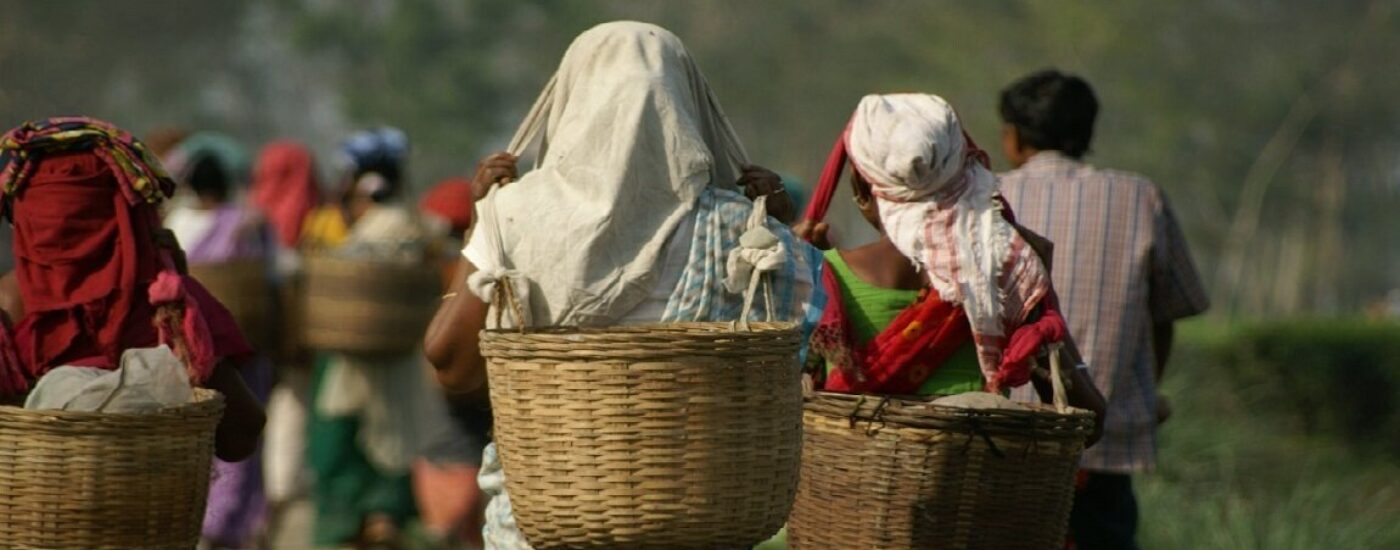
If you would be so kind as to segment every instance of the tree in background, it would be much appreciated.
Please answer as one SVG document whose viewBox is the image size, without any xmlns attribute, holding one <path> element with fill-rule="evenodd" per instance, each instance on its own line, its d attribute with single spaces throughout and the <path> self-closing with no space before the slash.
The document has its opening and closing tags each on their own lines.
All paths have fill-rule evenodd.
<svg viewBox="0 0 1400 550">
<path fill-rule="evenodd" d="M 956 105 L 975 137 L 992 151 L 997 140 L 996 93 L 1026 72 L 1050 66 L 1081 74 L 1094 84 L 1104 105 L 1090 162 L 1144 173 L 1165 187 L 1189 235 L 1222 316 L 1355 311 L 1400 283 L 1400 217 L 1392 215 L 1400 201 L 1400 74 L 1393 70 L 1393 52 L 1400 51 L 1400 17 L 1393 2 L 1289 0 L 1043 2 L 1015 0 L 915 2 L 854 0 L 642 2 L 615 0 L 265 0 L 188 3 L 161 0 L 135 3 L 6 1 L 0 24 L 0 117 L 6 124 L 62 112 L 96 114 L 141 131 L 170 123 L 227 131 L 252 142 L 285 135 L 309 141 L 324 153 L 351 127 L 389 123 L 408 130 L 414 145 L 412 179 L 417 184 L 469 171 L 482 153 L 502 147 L 574 35 L 594 24 L 623 17 L 657 22 L 681 35 L 710 79 L 755 161 L 811 181 L 852 106 L 864 93 L 915 90 L 939 93 Z"/>
</svg>

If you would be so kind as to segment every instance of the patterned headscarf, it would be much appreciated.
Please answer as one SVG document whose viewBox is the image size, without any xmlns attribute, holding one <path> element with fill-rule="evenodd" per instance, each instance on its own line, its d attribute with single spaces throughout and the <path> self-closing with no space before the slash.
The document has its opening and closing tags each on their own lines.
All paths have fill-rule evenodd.
<svg viewBox="0 0 1400 550">
<path fill-rule="evenodd" d="M 21 125 L 0 137 L 0 189 L 3 193 L 3 213 L 15 226 L 16 273 L 26 314 L 12 331 L 0 331 L 0 395 L 18 393 L 49 370 L 63 364 L 115 369 L 124 350 L 167 343 L 186 364 L 193 382 L 203 382 L 219 358 L 246 355 L 250 350 L 229 313 L 197 282 L 179 273 L 170 252 L 157 243 L 161 230 L 155 205 L 171 195 L 175 186 L 152 154 L 136 138 L 108 123 L 86 118 L 57 118 Z"/>
<path fill-rule="evenodd" d="M 62 151 L 88 149 L 112 168 L 123 193 L 132 204 L 139 202 L 158 203 L 173 193 L 175 184 L 152 153 L 130 134 L 107 122 L 85 117 L 55 117 L 38 122 L 27 122 L 7 132 L 0 140 L 0 189 L 5 197 L 3 213 L 8 217 L 10 200 L 30 178 L 37 164 L 35 160 L 43 155 Z"/>
</svg>

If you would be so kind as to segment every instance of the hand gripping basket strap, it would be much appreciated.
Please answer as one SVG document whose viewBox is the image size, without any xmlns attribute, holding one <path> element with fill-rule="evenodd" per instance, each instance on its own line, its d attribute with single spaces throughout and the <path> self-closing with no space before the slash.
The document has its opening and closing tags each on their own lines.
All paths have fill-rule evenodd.
<svg viewBox="0 0 1400 550">
<path fill-rule="evenodd" d="M 483 201 L 478 208 L 481 221 L 477 227 L 487 241 L 488 248 L 494 251 L 496 257 L 495 266 L 487 266 L 473 273 L 468 279 L 468 289 L 494 309 L 495 326 L 490 328 L 501 328 L 514 327 L 522 330 L 533 325 L 530 305 L 529 282 L 523 273 L 506 267 L 509 261 L 504 251 L 495 203 L 490 201 Z M 503 313 L 508 309 L 511 313 L 509 325 L 503 323 Z"/>
<path fill-rule="evenodd" d="M 513 326 L 522 330 L 530 324 L 529 314 L 528 283 L 522 274 L 506 268 L 508 261 L 505 252 L 494 201 L 478 201 L 479 229 L 485 231 L 489 246 L 496 256 L 496 265 L 494 269 L 482 269 L 473 274 L 468 281 L 468 289 L 495 309 L 495 328 L 505 327 L 503 315 L 506 309 L 510 310 L 513 316 L 511 320 Z M 507 152 L 517 157 L 523 155 L 529 147 L 537 141 L 545 124 L 547 108 L 552 102 L 558 76 L 554 75 L 547 83 L 507 146 Z M 535 158 L 535 167 L 543 154 L 542 150 Z M 494 185 L 487 195 L 495 192 Z"/>
</svg>

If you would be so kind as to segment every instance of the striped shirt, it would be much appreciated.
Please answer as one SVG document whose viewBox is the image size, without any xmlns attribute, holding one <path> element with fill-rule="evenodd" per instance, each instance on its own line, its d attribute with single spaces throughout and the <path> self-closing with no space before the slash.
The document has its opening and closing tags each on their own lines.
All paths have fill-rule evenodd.
<svg viewBox="0 0 1400 550">
<path fill-rule="evenodd" d="M 1160 189 L 1142 176 L 1092 167 L 1054 152 L 1039 152 L 1020 168 L 1001 176 L 1002 193 L 1013 209 L 1018 222 L 1054 242 L 1052 277 L 1071 331 L 1091 370 L 1094 381 L 1108 401 L 1105 431 L 1097 445 L 1085 452 L 1082 465 L 1085 469 L 1117 473 L 1135 473 L 1155 467 L 1157 389 L 1152 324 L 1172 321 L 1203 312 L 1209 303 L 1177 221 Z"/>
</svg>

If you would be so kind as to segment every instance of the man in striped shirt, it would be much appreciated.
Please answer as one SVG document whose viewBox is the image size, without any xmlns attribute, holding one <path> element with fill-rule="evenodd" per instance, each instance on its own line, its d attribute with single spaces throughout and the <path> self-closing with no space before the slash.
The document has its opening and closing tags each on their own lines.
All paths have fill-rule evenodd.
<svg viewBox="0 0 1400 550">
<path fill-rule="evenodd" d="M 1172 341 L 1173 321 L 1203 312 L 1209 304 L 1181 231 L 1160 188 L 1139 175 L 1093 167 L 1080 160 L 1089 149 L 1098 103 L 1086 81 L 1052 70 L 1035 73 L 1016 82 L 1002 92 L 1000 100 L 1004 151 L 1015 169 L 1002 175 L 1002 191 L 1015 213 L 1018 222 L 1054 242 L 1052 275 L 1072 334 L 1087 360 L 1095 382 L 1108 401 L 1105 432 L 1096 446 L 1086 451 L 1081 465 L 1085 472 L 1071 519 L 1071 532 L 1079 550 L 1136 547 L 1137 507 L 1129 476 L 1155 467 L 1156 427 L 1169 414 L 1166 400 L 1156 392 Z"/>
</svg>

